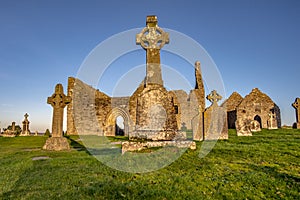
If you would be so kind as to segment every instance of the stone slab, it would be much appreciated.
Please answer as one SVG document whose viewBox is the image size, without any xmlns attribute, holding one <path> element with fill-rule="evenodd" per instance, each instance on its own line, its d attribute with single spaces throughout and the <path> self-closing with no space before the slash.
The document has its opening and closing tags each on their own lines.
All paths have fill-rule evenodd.
<svg viewBox="0 0 300 200">
<path fill-rule="evenodd" d="M 193 141 L 188 141 L 184 140 L 186 141 L 158 141 L 140 142 L 131 142 L 125 141 L 127 142 L 122 142 L 122 154 L 129 151 L 140 151 L 144 149 L 156 147 L 173 146 L 175 146 L 179 148 L 189 148 L 193 150 L 197 149 L 196 148 L 196 143 Z"/>
</svg>

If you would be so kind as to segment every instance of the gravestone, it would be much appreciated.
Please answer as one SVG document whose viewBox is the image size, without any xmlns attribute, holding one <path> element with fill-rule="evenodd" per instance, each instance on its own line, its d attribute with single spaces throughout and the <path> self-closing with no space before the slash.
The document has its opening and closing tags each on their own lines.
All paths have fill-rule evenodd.
<svg viewBox="0 0 300 200">
<path fill-rule="evenodd" d="M 203 122 L 203 114 L 201 105 L 199 105 L 197 109 L 198 114 L 192 119 L 191 124 L 192 122 L 193 139 L 194 140 L 198 141 L 202 141 L 203 139 L 203 124 L 200 123 Z"/>
<path fill-rule="evenodd" d="M 252 136 L 251 127 L 251 121 L 253 120 L 248 119 L 238 118 L 235 123 L 237 134 L 237 136 Z"/>
<path fill-rule="evenodd" d="M 23 122 L 22 121 L 23 126 L 22 133 L 21 132 L 20 136 L 29 136 L 30 135 L 29 124 L 30 123 L 28 119 L 29 114 L 28 116 L 27 112 L 24 116 L 25 118 Z"/>
<path fill-rule="evenodd" d="M 63 87 L 62 84 L 57 84 L 55 88 L 55 90 L 54 94 L 50 97 L 48 97 L 47 102 L 49 104 L 53 107 L 52 130 L 52 137 L 51 137 L 47 139 L 45 144 L 42 149 L 49 150 L 53 150 L 57 151 L 62 150 L 66 150 L 70 149 L 69 143 L 68 143 L 67 139 L 63 137 L 63 117 L 64 107 L 71 102 L 71 97 L 65 95 L 63 91 Z"/>
<path fill-rule="evenodd" d="M 294 103 L 292 105 L 296 110 L 296 128 L 299 129 L 300 129 L 300 98 L 296 98 Z"/>
<path fill-rule="evenodd" d="M 261 127 L 260 129 L 261 124 L 256 120 L 252 120 L 250 123 L 250 131 L 253 132 L 257 132 L 261 131 Z"/>
<path fill-rule="evenodd" d="M 205 110 L 204 115 L 204 140 L 213 140 L 224 139 L 228 139 L 228 131 L 227 116 L 227 112 L 224 108 L 219 106 L 217 102 L 221 100 L 223 98 L 215 91 L 217 90 L 213 90 L 207 97 L 207 101 L 208 99 L 212 104 L 210 107 Z"/>
</svg>

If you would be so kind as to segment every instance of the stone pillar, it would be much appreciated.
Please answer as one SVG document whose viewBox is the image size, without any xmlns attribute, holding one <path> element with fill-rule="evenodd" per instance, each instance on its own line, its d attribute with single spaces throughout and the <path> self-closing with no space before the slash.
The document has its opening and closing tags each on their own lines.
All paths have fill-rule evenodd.
<svg viewBox="0 0 300 200">
<path fill-rule="evenodd" d="M 22 131 L 21 136 L 29 136 L 30 135 L 29 124 L 30 123 L 28 119 L 29 114 L 28 116 L 27 112 L 24 116 L 25 118 L 23 122 L 22 121 L 23 127 Z"/>
<path fill-rule="evenodd" d="M 16 129 L 15 128 L 15 123 L 17 122 L 12 122 L 12 128 L 11 128 L 14 133 Z"/>
<path fill-rule="evenodd" d="M 300 98 L 296 98 L 294 103 L 292 105 L 296 110 L 296 128 L 299 129 L 300 129 Z"/>
<path fill-rule="evenodd" d="M 204 132 L 203 116 L 205 108 L 205 96 L 204 83 L 203 83 L 201 70 L 200 63 L 201 62 L 197 61 L 195 63 L 195 77 L 196 83 L 195 88 L 196 89 L 192 90 L 192 94 L 195 94 L 196 98 L 195 100 L 198 107 L 198 110 L 199 114 L 195 117 L 192 119 L 193 129 L 193 140 L 202 141 L 204 138 L 203 132 Z M 191 102 L 192 98 L 190 101 Z"/>
<path fill-rule="evenodd" d="M 57 84 L 55 88 L 55 90 L 54 94 L 50 97 L 48 97 L 47 102 L 49 104 L 53 107 L 52 130 L 52 137 L 47 139 L 46 143 L 43 147 L 43 149 L 50 150 L 66 150 L 70 148 L 67 139 L 63 137 L 63 117 L 64 107 L 71 102 L 71 97 L 65 95 L 63 91 L 63 87 L 62 84 Z"/>
<path fill-rule="evenodd" d="M 202 112 L 204 112 L 205 106 L 205 94 L 204 85 L 202 77 L 201 66 L 200 68 L 200 63 L 201 62 L 197 61 L 195 63 L 195 77 L 196 81 L 195 90 L 199 106 L 200 105 L 202 109 L 201 113 Z"/>
</svg>

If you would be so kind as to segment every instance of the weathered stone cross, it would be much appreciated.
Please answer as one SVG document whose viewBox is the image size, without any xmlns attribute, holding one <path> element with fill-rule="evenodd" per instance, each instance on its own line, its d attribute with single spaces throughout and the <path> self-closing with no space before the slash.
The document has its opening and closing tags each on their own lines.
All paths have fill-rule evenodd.
<svg viewBox="0 0 300 200">
<path fill-rule="evenodd" d="M 273 120 L 274 120 L 276 116 L 275 113 L 271 112 L 267 115 L 269 115 L 269 119 L 270 125 L 269 124 L 270 127 L 268 128 L 273 128 Z"/>
<path fill-rule="evenodd" d="M 136 44 L 140 44 L 146 51 L 146 61 L 147 65 L 146 76 L 146 84 L 150 83 L 151 84 L 158 84 L 163 85 L 160 63 L 160 50 L 165 44 L 169 43 L 169 34 L 163 31 L 157 24 L 157 17 L 155 16 L 147 16 L 146 26 L 140 33 L 136 35 Z"/>
<path fill-rule="evenodd" d="M 30 123 L 28 119 L 29 114 L 28 116 L 27 112 L 24 116 L 25 118 L 23 122 L 21 123 L 23 123 L 23 127 L 22 134 L 25 135 L 30 135 L 29 128 L 29 123 Z"/>
<path fill-rule="evenodd" d="M 52 137 L 62 137 L 63 129 L 63 117 L 64 107 L 71 102 L 71 97 L 67 96 L 63 93 L 63 88 L 62 84 L 57 84 L 55 88 L 55 91 L 53 95 L 47 99 L 47 103 L 52 105 L 53 109 L 52 129 Z"/>
<path fill-rule="evenodd" d="M 214 90 L 206 97 L 208 101 L 209 100 L 212 104 L 213 105 L 217 105 L 217 102 L 221 100 L 222 98 L 222 96 L 218 94 L 216 90 Z"/>
<path fill-rule="evenodd" d="M 25 121 L 29 120 L 27 119 L 29 115 L 27 113 L 24 115 L 25 119 L 24 121 Z"/>
<path fill-rule="evenodd" d="M 300 98 L 296 98 L 295 102 L 291 105 L 296 109 L 296 121 L 298 125 L 300 122 Z"/>
<path fill-rule="evenodd" d="M 169 43 L 169 34 L 163 31 L 157 24 L 157 17 L 155 16 L 147 16 L 147 20 L 146 23 L 147 27 L 144 28 L 141 33 L 137 34 L 136 37 L 136 43 L 141 45 L 144 49 L 160 49 L 165 45 L 163 44 Z"/>
</svg>

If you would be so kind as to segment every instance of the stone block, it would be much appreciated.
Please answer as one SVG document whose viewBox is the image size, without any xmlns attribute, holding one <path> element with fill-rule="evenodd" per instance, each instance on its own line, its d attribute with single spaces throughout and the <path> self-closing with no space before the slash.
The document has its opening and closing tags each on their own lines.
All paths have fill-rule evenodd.
<svg viewBox="0 0 300 200">
<path fill-rule="evenodd" d="M 44 150 L 58 151 L 65 150 L 69 150 L 70 148 L 69 144 L 66 138 L 62 137 L 51 137 L 47 139 L 45 145 L 43 147 Z"/>
</svg>

